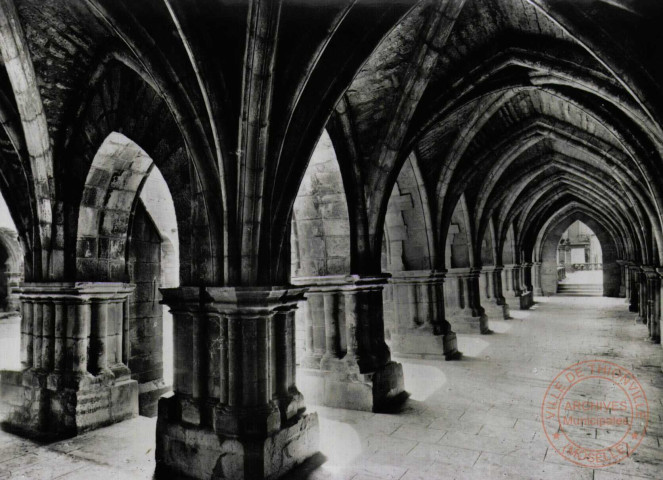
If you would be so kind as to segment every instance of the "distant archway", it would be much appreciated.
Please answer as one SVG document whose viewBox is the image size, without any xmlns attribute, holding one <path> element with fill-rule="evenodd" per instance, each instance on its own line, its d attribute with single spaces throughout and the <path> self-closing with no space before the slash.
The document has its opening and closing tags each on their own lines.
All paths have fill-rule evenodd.
<svg viewBox="0 0 663 480">
<path fill-rule="evenodd" d="M 594 233 L 600 245 L 603 292 L 603 296 L 618 297 L 621 281 L 620 268 L 617 263 L 618 255 L 618 249 L 611 233 L 600 223 L 583 211 L 576 211 L 561 218 L 552 218 L 550 222 L 544 226 L 537 239 L 534 250 L 534 259 L 541 262 L 541 287 L 544 296 L 556 294 L 559 281 L 558 272 L 558 249 L 564 234 L 575 222 L 580 221 Z"/>
<path fill-rule="evenodd" d="M 20 310 L 20 303 L 18 299 L 12 292 L 13 287 L 19 286 L 24 277 L 24 251 L 19 238 L 15 224 L 10 214 L 9 209 L 1 193 L 0 194 L 0 312 L 14 312 Z"/>
<path fill-rule="evenodd" d="M 569 270 L 573 271 L 602 270 L 602 252 L 600 243 L 597 236 L 591 229 L 580 220 L 576 220 L 573 224 L 571 224 L 563 234 L 558 245 L 558 264 L 563 265 Z"/>
<path fill-rule="evenodd" d="M 12 289 L 19 286 L 23 277 L 23 251 L 16 232 L 6 227 L 0 227 L 0 311 L 18 311 L 20 307 L 20 303 L 17 297 L 12 293 Z"/>
</svg>

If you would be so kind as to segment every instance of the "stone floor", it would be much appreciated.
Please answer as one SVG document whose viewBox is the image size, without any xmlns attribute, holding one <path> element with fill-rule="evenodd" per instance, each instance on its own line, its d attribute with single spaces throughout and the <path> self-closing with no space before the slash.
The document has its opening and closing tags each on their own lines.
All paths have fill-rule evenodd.
<svg viewBox="0 0 663 480">
<path fill-rule="evenodd" d="M 513 320 L 490 322 L 495 334 L 490 336 L 466 335 L 459 337 L 459 345 L 466 357 L 460 362 L 403 359 L 407 389 L 413 394 L 403 411 L 397 414 L 376 414 L 310 406 L 320 414 L 322 455 L 290 476 L 291 480 L 312 479 L 341 479 L 354 480 L 387 479 L 413 480 L 507 478 L 573 478 L 593 480 L 614 479 L 661 478 L 663 470 L 663 375 L 660 368 L 663 350 L 645 340 L 645 326 L 633 324 L 634 315 L 627 312 L 623 299 L 552 297 L 539 299 L 531 311 L 512 311 Z M 650 408 L 650 424 L 647 437 L 631 457 L 614 466 L 594 470 L 572 465 L 553 450 L 544 436 L 540 421 L 541 403 L 548 384 L 565 367 L 586 359 L 606 359 L 620 364 L 634 372 L 645 390 Z M 0 478 L 53 479 L 150 479 L 154 468 L 154 419 L 138 418 L 69 440 L 41 446 L 0 431 Z"/>
</svg>

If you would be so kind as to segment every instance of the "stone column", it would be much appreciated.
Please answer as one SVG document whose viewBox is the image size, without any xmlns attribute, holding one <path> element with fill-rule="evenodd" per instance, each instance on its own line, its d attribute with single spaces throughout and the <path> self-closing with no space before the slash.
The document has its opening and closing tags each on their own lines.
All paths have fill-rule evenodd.
<svg viewBox="0 0 663 480">
<path fill-rule="evenodd" d="M 534 296 L 533 292 L 532 269 L 534 264 L 531 262 L 523 262 L 521 270 L 521 284 L 522 288 L 521 299 L 521 309 L 528 309 L 534 304 L 533 297 Z"/>
<path fill-rule="evenodd" d="M 533 296 L 543 296 L 543 292 L 541 284 L 541 274 L 542 262 L 532 262 L 532 271 L 531 275 L 532 279 L 532 284 Z"/>
<path fill-rule="evenodd" d="M 648 296 L 647 279 L 642 266 L 638 266 L 635 273 L 637 277 L 638 281 L 638 300 L 638 315 L 636 319 L 636 323 L 641 323 L 646 324 L 648 316 L 647 314 L 648 304 Z"/>
<path fill-rule="evenodd" d="M 310 402 L 333 407 L 370 411 L 379 411 L 391 408 L 406 399 L 403 382 L 402 365 L 391 360 L 391 354 L 385 341 L 382 292 L 389 276 L 367 277 L 350 275 L 345 276 L 301 277 L 293 279 L 294 284 L 307 287 L 308 313 L 302 320 L 306 323 L 306 350 L 300 364 L 300 387 Z"/>
<path fill-rule="evenodd" d="M 157 425 L 156 467 L 160 473 L 198 479 L 230 479 L 277 478 L 316 452 L 319 434 L 317 414 L 305 414 L 303 397 L 297 388 L 295 378 L 295 336 L 294 313 L 297 303 L 304 298 L 304 289 L 281 287 L 181 287 L 173 289 L 162 289 L 164 300 L 173 313 L 175 345 L 175 368 L 174 391 L 160 398 Z"/>
<path fill-rule="evenodd" d="M 660 343 L 660 315 L 661 287 L 660 274 L 656 268 L 649 266 L 642 267 L 647 284 L 647 297 L 646 322 L 648 326 L 649 337 L 653 343 Z"/>
<path fill-rule="evenodd" d="M 463 356 L 458 350 L 456 335 L 445 317 L 444 300 L 444 271 L 404 271 L 393 274 L 384 293 L 385 308 L 389 306 L 393 313 L 390 317 L 385 316 L 385 322 L 392 351 L 400 356 L 443 356 L 447 360 L 456 360 Z"/>
<path fill-rule="evenodd" d="M 616 262 L 619 266 L 620 270 L 620 285 L 618 293 L 619 297 L 625 297 L 628 299 L 626 284 L 627 286 L 627 268 L 625 260 L 616 260 Z"/>
<path fill-rule="evenodd" d="M 502 320 L 510 318 L 508 305 L 506 303 L 504 298 L 501 293 L 501 273 L 502 267 L 490 266 L 483 266 L 480 272 L 479 278 L 480 301 L 488 318 L 494 318 Z"/>
<path fill-rule="evenodd" d="M 515 264 L 507 264 L 503 266 L 502 273 L 503 293 L 506 298 L 518 298 L 521 292 L 520 287 L 520 266 Z"/>
<path fill-rule="evenodd" d="M 480 302 L 479 277 L 480 270 L 469 268 L 456 268 L 448 270 L 446 286 L 444 290 L 445 306 L 447 313 L 447 318 L 451 319 L 455 331 L 461 333 L 478 333 L 487 334 L 492 333 L 488 326 L 488 318 Z"/>
<path fill-rule="evenodd" d="M 6 311 L 20 311 L 21 307 L 21 303 L 16 290 L 19 286 L 23 275 L 19 272 L 8 271 L 4 273 L 6 278 L 6 282 L 8 293 L 6 300 Z"/>
<path fill-rule="evenodd" d="M 9 413 L 4 423 L 9 428 L 30 436 L 48 439 L 70 436 L 138 415 L 138 384 L 131 378 L 129 368 L 118 357 L 116 334 L 119 328 L 117 324 L 126 321 L 122 314 L 122 305 L 133 289 L 132 285 L 117 283 L 28 283 L 17 289 L 22 305 L 23 316 L 21 324 L 21 372 L 4 371 L 0 373 L 2 399 L 9 405 Z"/>
<path fill-rule="evenodd" d="M 631 301 L 631 282 L 630 265 L 628 261 L 623 261 L 624 273 L 624 280 L 625 300 L 626 305 L 630 305 Z"/>
<path fill-rule="evenodd" d="M 529 309 L 533 304 L 532 292 L 527 290 L 526 286 L 524 285 L 523 264 L 509 264 L 504 266 L 503 275 L 503 283 L 505 287 L 504 293 L 507 301 L 511 298 L 515 299 L 519 308 L 522 309 Z"/>
<path fill-rule="evenodd" d="M 639 281 L 639 267 L 632 263 L 627 264 L 628 273 L 628 285 L 627 283 L 628 291 L 628 295 L 627 299 L 629 304 L 629 312 L 639 312 L 639 296 L 640 292 Z"/>
<path fill-rule="evenodd" d="M 523 286 L 523 290 L 529 292 L 533 292 L 532 272 L 533 262 L 524 262 L 522 265 L 522 273 L 521 278 L 522 280 L 521 285 Z"/>
</svg>

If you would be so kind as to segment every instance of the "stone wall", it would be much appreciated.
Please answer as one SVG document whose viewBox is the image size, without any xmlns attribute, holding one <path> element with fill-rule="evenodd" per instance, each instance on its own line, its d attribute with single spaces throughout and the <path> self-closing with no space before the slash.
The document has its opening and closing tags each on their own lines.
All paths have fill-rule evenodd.
<svg viewBox="0 0 663 480">
<path fill-rule="evenodd" d="M 151 218 L 140 201 L 134 214 L 129 260 L 130 281 L 137 286 L 130 298 L 130 342 L 129 367 L 132 373 L 132 378 L 139 382 L 140 394 L 139 401 L 141 415 L 156 416 L 157 401 L 160 395 L 168 390 L 163 380 L 163 308 L 160 302 L 162 296 L 159 292 L 161 272 L 161 238 Z"/>
<path fill-rule="evenodd" d="M 294 206 L 292 227 L 293 231 L 291 248 L 293 252 L 292 276 L 314 276 L 350 273 L 350 230 L 347 203 L 340 171 L 329 136 L 324 132 L 312 157 L 298 193 Z"/>
</svg>

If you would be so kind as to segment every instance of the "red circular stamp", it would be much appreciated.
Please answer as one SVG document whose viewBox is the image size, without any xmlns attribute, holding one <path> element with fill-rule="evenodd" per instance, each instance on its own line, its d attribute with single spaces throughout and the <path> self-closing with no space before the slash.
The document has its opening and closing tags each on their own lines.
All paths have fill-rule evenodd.
<svg viewBox="0 0 663 480">
<path fill-rule="evenodd" d="M 565 459 L 577 465 L 592 468 L 606 467 L 624 460 L 636 450 L 646 434 L 649 415 L 649 407 L 643 387 L 631 372 L 618 364 L 602 360 L 590 360 L 574 364 L 562 371 L 547 388 L 542 405 L 542 422 L 546 437 L 555 450 Z"/>
</svg>

